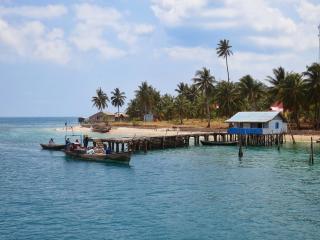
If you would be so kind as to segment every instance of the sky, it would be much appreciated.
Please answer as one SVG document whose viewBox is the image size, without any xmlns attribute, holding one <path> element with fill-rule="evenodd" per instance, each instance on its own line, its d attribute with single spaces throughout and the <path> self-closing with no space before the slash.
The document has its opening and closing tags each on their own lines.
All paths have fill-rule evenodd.
<svg viewBox="0 0 320 240">
<path fill-rule="evenodd" d="M 174 90 L 179 82 L 192 83 L 192 79 L 196 71 L 203 67 L 209 68 L 218 82 L 227 78 L 224 59 L 218 59 L 216 52 L 217 43 L 222 39 L 229 39 L 234 54 L 230 57 L 230 76 L 232 81 L 238 81 L 242 76 L 249 74 L 263 82 L 275 67 L 283 66 L 288 71 L 303 72 L 306 66 L 318 60 L 318 26 L 320 22 L 320 0 L 138 0 L 76 0 L 62 1 L 0 0 L 0 116 L 87 116 L 97 111 L 92 106 L 91 98 L 99 86 L 109 95 L 117 87 L 126 93 L 127 102 L 134 97 L 134 92 L 142 81 L 146 81 L 163 93 L 175 94 Z M 109 102 L 107 111 L 116 112 Z"/>
</svg>

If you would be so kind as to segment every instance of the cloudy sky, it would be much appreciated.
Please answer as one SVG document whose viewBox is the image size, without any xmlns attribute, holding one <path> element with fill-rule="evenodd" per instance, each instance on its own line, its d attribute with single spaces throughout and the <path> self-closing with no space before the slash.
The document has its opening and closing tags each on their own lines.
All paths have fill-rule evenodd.
<svg viewBox="0 0 320 240">
<path fill-rule="evenodd" d="M 247 73 L 262 81 L 271 73 L 272 69 L 281 65 L 289 71 L 302 71 L 318 58 L 318 32 L 317 27 L 320 22 L 320 0 L 140 0 L 114 0 L 62 1 L 0 0 L 0 79 L 1 83 L 0 94 L 0 116 L 86 116 L 94 111 L 90 99 L 100 85 L 108 94 L 117 87 L 126 92 L 128 99 L 132 98 L 137 85 L 143 81 L 147 81 L 162 92 L 174 93 L 175 85 L 181 81 L 190 82 L 196 70 L 204 66 L 209 67 L 217 80 L 226 79 L 224 60 L 217 58 L 215 49 L 219 39 L 229 39 L 234 53 L 230 60 L 231 81 L 236 81 Z M 108 111 L 116 111 L 111 105 Z"/>
</svg>

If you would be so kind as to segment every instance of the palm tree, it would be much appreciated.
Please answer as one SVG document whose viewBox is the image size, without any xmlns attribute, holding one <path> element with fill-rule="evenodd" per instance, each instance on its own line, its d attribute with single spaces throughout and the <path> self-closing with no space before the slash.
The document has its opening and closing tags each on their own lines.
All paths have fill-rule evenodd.
<svg viewBox="0 0 320 240">
<path fill-rule="evenodd" d="M 141 108 L 141 113 L 145 114 L 150 113 L 153 111 L 155 111 L 155 107 L 156 107 L 160 100 L 160 95 L 159 91 L 158 91 L 146 82 L 142 82 L 142 84 L 137 88 L 139 89 L 135 91 L 137 100 L 139 103 L 142 109 Z"/>
<path fill-rule="evenodd" d="M 219 107 L 219 111 L 222 116 L 230 117 L 232 115 L 236 112 L 241 109 L 242 105 L 242 102 L 240 97 L 240 93 L 239 89 L 235 83 L 224 81 L 222 81 L 217 84 L 216 89 L 216 100 Z"/>
<path fill-rule="evenodd" d="M 102 91 L 101 86 L 100 88 L 96 90 L 96 96 L 93 96 L 92 98 L 93 106 L 99 108 L 97 109 L 101 111 L 107 107 L 108 107 L 107 103 L 109 100 L 108 96 L 107 95 L 107 94 Z"/>
<path fill-rule="evenodd" d="M 179 118 L 180 120 L 180 124 L 183 124 L 183 119 L 187 111 L 189 104 L 189 103 L 185 96 L 180 94 L 177 98 L 176 96 L 175 102 L 175 106 L 178 111 Z"/>
<path fill-rule="evenodd" d="M 207 127 L 210 128 L 211 117 L 210 110 L 209 102 L 210 98 L 212 95 L 214 87 L 215 79 L 215 77 L 211 75 L 210 70 L 204 67 L 203 68 L 203 69 L 197 71 L 194 78 L 193 77 L 194 84 L 199 91 L 202 92 L 203 96 L 205 97 L 206 105 L 206 110 L 208 118 L 208 123 Z"/>
<path fill-rule="evenodd" d="M 187 94 L 187 93 L 189 89 L 189 88 L 188 84 L 181 82 L 176 86 L 178 87 L 174 90 L 180 94 Z"/>
<path fill-rule="evenodd" d="M 242 77 L 239 82 L 239 88 L 242 98 L 246 99 L 248 103 L 250 106 L 250 110 L 257 110 L 257 105 L 260 100 L 261 100 L 265 93 L 265 88 L 264 84 L 258 81 L 253 79 L 250 75 L 245 75 L 247 76 Z"/>
<path fill-rule="evenodd" d="M 293 73 L 288 73 L 284 80 L 281 82 L 280 87 L 279 96 L 279 100 L 283 102 L 284 106 L 291 111 L 294 120 L 296 124 L 298 129 L 300 129 L 300 113 L 302 109 L 303 105 L 305 101 L 306 94 L 306 86 L 301 74 L 295 73 L 291 72 Z"/>
<path fill-rule="evenodd" d="M 314 125 L 318 130 L 320 126 L 320 64 L 314 62 L 311 66 L 307 66 L 307 71 L 303 73 L 306 78 L 306 85 L 308 92 L 310 96 L 311 103 L 313 104 L 314 110 Z"/>
<path fill-rule="evenodd" d="M 228 56 L 232 55 L 233 53 L 231 49 L 233 47 L 229 45 L 229 40 L 224 39 L 219 41 L 218 46 L 216 49 L 218 56 L 218 57 L 222 57 L 225 58 L 226 62 L 227 74 L 228 78 L 228 82 L 230 82 L 229 70 L 228 63 Z"/>
<path fill-rule="evenodd" d="M 273 69 L 273 71 L 274 77 L 270 76 L 267 77 L 267 81 L 271 84 L 271 86 L 269 90 L 271 95 L 273 98 L 277 98 L 278 93 L 279 95 L 280 87 L 282 83 L 285 79 L 287 74 L 284 68 L 280 66 L 280 67 Z"/>
<path fill-rule="evenodd" d="M 119 116 L 119 108 L 124 105 L 124 101 L 126 98 L 125 94 L 124 92 L 120 92 L 119 88 L 115 88 L 111 93 L 113 96 L 111 97 L 111 101 L 112 105 L 118 108 L 118 118 Z"/>
</svg>

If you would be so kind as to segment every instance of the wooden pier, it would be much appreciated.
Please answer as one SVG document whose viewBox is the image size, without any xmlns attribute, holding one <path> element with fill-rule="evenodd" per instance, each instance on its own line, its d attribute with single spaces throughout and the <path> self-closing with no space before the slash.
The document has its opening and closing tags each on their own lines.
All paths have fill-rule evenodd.
<svg viewBox="0 0 320 240">
<path fill-rule="evenodd" d="M 271 146 L 275 145 L 278 146 L 284 142 L 284 134 L 251 135 L 251 134 L 244 135 L 240 135 L 230 134 L 226 132 L 202 132 L 200 133 L 196 133 L 188 134 L 180 133 L 176 135 L 162 136 L 141 137 L 125 138 L 115 138 L 93 139 L 89 139 L 96 145 L 100 147 L 106 147 L 114 152 L 126 152 L 130 151 L 134 152 L 141 151 L 146 152 L 150 150 L 177 148 L 188 147 L 192 144 L 196 146 L 200 145 L 200 140 L 219 142 L 231 142 L 238 141 L 239 145 L 246 146 Z"/>
</svg>

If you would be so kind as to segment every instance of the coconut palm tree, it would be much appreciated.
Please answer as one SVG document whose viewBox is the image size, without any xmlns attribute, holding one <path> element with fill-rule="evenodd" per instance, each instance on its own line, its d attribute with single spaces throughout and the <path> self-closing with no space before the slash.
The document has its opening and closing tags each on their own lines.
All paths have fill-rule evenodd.
<svg viewBox="0 0 320 240">
<path fill-rule="evenodd" d="M 278 93 L 279 95 L 280 87 L 282 83 L 285 79 L 287 74 L 284 68 L 280 66 L 280 67 L 273 69 L 273 73 L 274 77 L 270 76 L 267 77 L 267 80 L 271 85 L 270 89 L 269 87 L 269 91 L 270 95 L 274 98 L 277 98 Z"/>
<path fill-rule="evenodd" d="M 124 105 L 124 102 L 126 98 L 125 93 L 120 91 L 119 88 L 115 88 L 111 93 L 113 96 L 111 97 L 111 101 L 112 105 L 118 108 L 118 118 L 119 116 L 119 108 Z"/>
<path fill-rule="evenodd" d="M 188 84 L 181 82 L 176 86 L 178 87 L 174 90 L 180 94 L 187 94 L 187 93 L 189 89 L 189 88 Z"/>
<path fill-rule="evenodd" d="M 106 93 L 104 93 L 102 89 L 101 88 L 101 87 L 96 90 L 96 96 L 93 96 L 92 98 L 93 106 L 98 108 L 98 110 L 102 111 L 104 109 L 109 106 L 107 104 L 107 103 L 109 100 L 109 99 Z"/>
<path fill-rule="evenodd" d="M 310 98 L 311 104 L 313 105 L 314 109 L 314 125 L 318 130 L 320 126 L 320 64 L 314 62 L 311 66 L 307 66 L 307 71 L 303 73 L 306 78 L 306 87 L 308 91 Z"/>
<path fill-rule="evenodd" d="M 304 80 L 303 79 L 301 74 L 295 73 L 291 72 L 293 73 L 288 73 L 284 80 L 281 82 L 280 87 L 279 96 L 279 100 L 283 102 L 284 106 L 288 109 L 289 109 L 292 114 L 294 120 L 296 124 L 298 129 L 300 129 L 300 114 L 304 104 L 306 96 L 306 85 Z"/>
<path fill-rule="evenodd" d="M 231 51 L 232 46 L 229 45 L 229 40 L 224 39 L 219 41 L 218 46 L 216 49 L 218 56 L 218 57 L 222 57 L 225 58 L 226 62 L 227 74 L 228 78 L 228 82 L 230 82 L 229 70 L 228 63 L 228 57 L 233 54 L 232 49 Z"/>
<path fill-rule="evenodd" d="M 242 98 L 247 100 L 247 101 L 250 106 L 250 110 L 257 110 L 257 105 L 258 103 L 262 98 L 265 94 L 265 90 L 266 88 L 263 83 L 253 79 L 250 75 L 245 75 L 247 76 L 242 77 L 239 82 L 239 87 L 240 93 Z"/>
<path fill-rule="evenodd" d="M 175 106 L 178 111 L 179 118 L 180 120 L 180 124 L 183 124 L 183 120 L 187 112 L 189 105 L 189 101 L 187 99 L 184 95 L 180 94 L 175 100 Z"/>
<path fill-rule="evenodd" d="M 211 75 L 210 70 L 204 67 L 203 68 L 203 69 L 197 71 L 194 78 L 193 77 L 194 84 L 198 90 L 202 93 L 205 98 L 206 104 L 206 110 L 208 118 L 208 123 L 207 127 L 209 128 L 210 126 L 211 118 L 209 100 L 210 102 L 210 98 L 212 98 L 215 80 L 215 77 Z"/>
<path fill-rule="evenodd" d="M 219 111 L 220 115 L 227 117 L 229 117 L 238 111 L 242 108 L 242 102 L 240 96 L 240 92 L 238 87 L 237 84 L 231 82 L 223 81 L 222 81 L 217 84 L 216 89 L 216 100 L 219 107 Z"/>
</svg>

